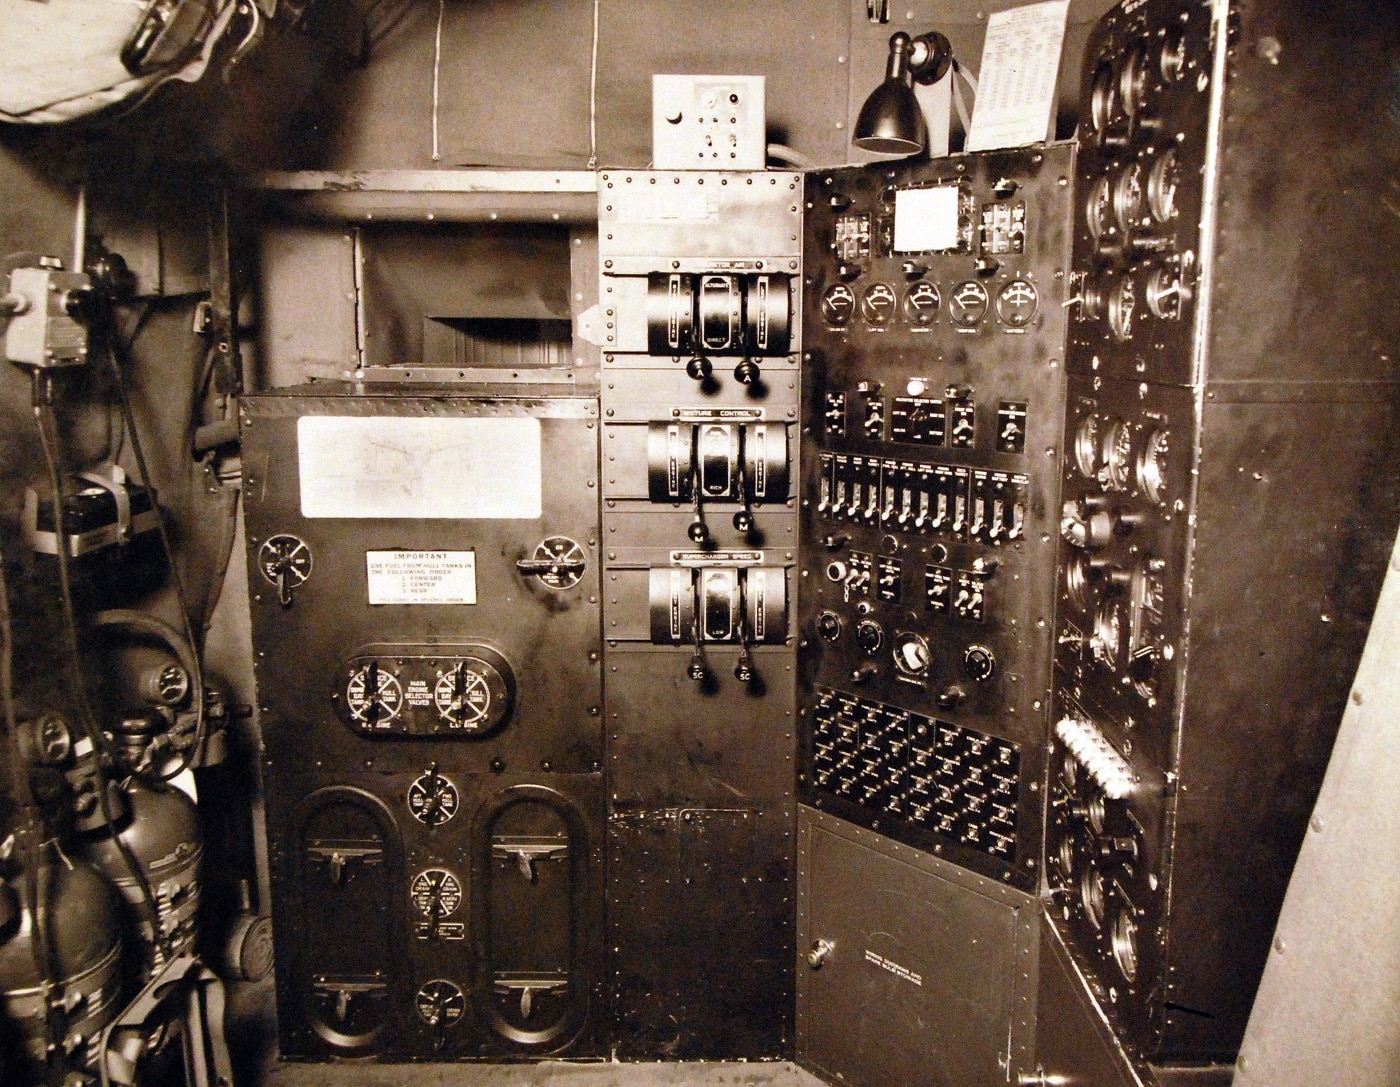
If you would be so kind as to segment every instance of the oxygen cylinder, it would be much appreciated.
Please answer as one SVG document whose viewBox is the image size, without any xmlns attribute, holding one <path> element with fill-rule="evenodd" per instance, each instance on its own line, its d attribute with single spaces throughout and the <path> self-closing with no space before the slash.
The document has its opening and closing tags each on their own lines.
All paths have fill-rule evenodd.
<svg viewBox="0 0 1400 1087">
<path fill-rule="evenodd" d="M 90 1069 L 95 1067 L 102 1030 L 120 1012 L 121 964 L 120 909 L 116 892 L 107 878 L 90 865 L 60 856 L 57 861 L 43 861 L 37 883 L 45 919 L 49 967 L 54 977 L 41 976 L 39 963 L 45 958 L 36 946 L 35 906 L 17 889 L 28 885 L 26 873 L 12 874 L 8 883 L 0 878 L 0 917 L 9 917 L 0 927 L 0 1016 L 17 1032 L 19 1045 L 6 1057 L 16 1063 L 5 1071 L 14 1076 L 25 1056 L 40 1067 L 46 1058 L 47 1012 L 46 993 L 65 1010 L 66 1036 L 56 1042 Z"/>
<path fill-rule="evenodd" d="M 193 950 L 200 891 L 199 868 L 203 847 L 197 812 L 190 797 L 174 786 L 148 784 L 134 777 L 122 784 L 130 811 L 109 830 L 88 840 L 83 854 L 115 884 L 125 902 L 127 926 L 145 945 L 139 958 L 143 982 L 171 957 Z M 134 860 L 140 875 L 134 873 L 117 839 Z"/>
</svg>

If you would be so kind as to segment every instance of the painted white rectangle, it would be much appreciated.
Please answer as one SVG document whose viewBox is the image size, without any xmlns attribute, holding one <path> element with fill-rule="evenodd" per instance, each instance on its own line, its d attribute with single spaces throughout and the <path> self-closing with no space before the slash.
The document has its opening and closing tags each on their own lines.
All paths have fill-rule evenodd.
<svg viewBox="0 0 1400 1087">
<path fill-rule="evenodd" d="M 541 425 L 537 418 L 445 418 L 304 416 L 297 421 L 301 512 L 306 518 L 407 519 L 539 519 L 542 511 Z"/>
<path fill-rule="evenodd" d="M 988 21 L 974 111 L 966 143 L 968 152 L 1022 146 L 1047 139 L 1055 95 L 1069 0 L 1050 0 L 992 14 Z"/>
<path fill-rule="evenodd" d="M 959 244 L 959 188 L 952 185 L 895 190 L 895 219 L 893 248 L 896 253 L 914 253 L 955 249 Z"/>
<path fill-rule="evenodd" d="M 468 605 L 477 603 L 475 560 L 474 551 L 366 551 L 366 574 L 368 602 L 372 605 L 397 604 Z"/>
</svg>

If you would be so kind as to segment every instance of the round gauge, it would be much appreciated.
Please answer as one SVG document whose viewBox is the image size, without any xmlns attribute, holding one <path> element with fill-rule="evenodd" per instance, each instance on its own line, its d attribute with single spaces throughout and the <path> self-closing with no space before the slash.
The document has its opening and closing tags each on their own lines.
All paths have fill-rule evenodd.
<svg viewBox="0 0 1400 1087">
<path fill-rule="evenodd" d="M 1084 417 L 1077 430 L 1074 441 L 1074 452 L 1075 462 L 1081 474 L 1087 478 L 1093 479 L 1097 478 L 1101 445 L 1101 418 L 1096 414 L 1091 414 Z"/>
<path fill-rule="evenodd" d="M 1181 312 L 1182 284 L 1172 270 L 1164 267 L 1156 269 L 1149 278 L 1145 293 L 1148 310 L 1159 319 L 1173 320 L 1179 317 Z"/>
<path fill-rule="evenodd" d="M 1062 758 L 1061 771 L 1061 777 L 1067 790 L 1073 789 L 1077 782 L 1079 774 L 1079 764 L 1077 758 L 1069 751 L 1065 751 Z"/>
<path fill-rule="evenodd" d="M 402 707 L 403 699 L 402 688 L 397 678 L 390 672 L 380 667 L 377 661 L 371 660 L 352 672 L 346 686 L 345 697 L 351 716 L 357 721 L 375 727 L 387 727 L 398 715 Z"/>
<path fill-rule="evenodd" d="M 848 325 L 853 315 L 855 307 L 855 295 L 845 283 L 837 283 L 828 288 L 822 296 L 820 302 L 821 317 L 829 326 L 842 328 Z"/>
<path fill-rule="evenodd" d="M 1089 231 L 1095 240 L 1099 240 L 1110 227 L 1109 219 L 1113 204 L 1112 187 L 1108 177 L 1101 177 L 1092 185 L 1086 202 L 1086 218 Z"/>
<path fill-rule="evenodd" d="M 997 314 L 1003 322 L 1012 328 L 1025 328 L 1037 313 L 1038 295 L 1033 285 L 1027 280 L 1018 278 L 1009 282 L 999 291 L 996 302 Z"/>
<path fill-rule="evenodd" d="M 1057 866 L 1064 881 L 1068 883 L 1073 879 L 1075 864 L 1075 850 L 1072 838 L 1067 834 L 1059 840 L 1055 855 Z"/>
<path fill-rule="evenodd" d="M 1102 480 L 1107 487 L 1114 490 L 1125 490 L 1129 485 L 1134 467 L 1132 443 L 1133 439 L 1132 427 L 1125 421 L 1118 419 L 1112 422 L 1104 433 L 1103 446 L 1103 463 Z"/>
<path fill-rule="evenodd" d="M 997 661 L 993 650 L 986 646 L 978 644 L 971 644 L 964 649 L 963 662 L 965 673 L 976 682 L 984 682 L 990 679 L 995 673 Z"/>
<path fill-rule="evenodd" d="M 1080 553 L 1072 554 L 1066 565 L 1065 575 L 1067 596 L 1072 604 L 1081 611 L 1087 611 L 1091 598 L 1090 568 L 1087 557 Z"/>
<path fill-rule="evenodd" d="M 291 534 L 278 534 L 268 538 L 259 548 L 259 569 L 266 581 L 279 587 L 280 593 L 299 586 L 308 580 L 312 572 L 313 562 L 311 550 L 303 540 Z"/>
<path fill-rule="evenodd" d="M 1135 981 L 1138 965 L 1137 926 L 1126 910 L 1120 910 L 1114 920 L 1111 936 L 1112 951 L 1114 959 L 1125 979 L 1130 982 Z"/>
<path fill-rule="evenodd" d="M 460 987 L 451 981 L 436 978 L 424 984 L 415 995 L 415 1007 L 420 1018 L 430 1026 L 445 1027 L 456 1023 L 464 1016 L 466 1008 L 466 998 Z"/>
<path fill-rule="evenodd" d="M 950 318 L 961 327 L 972 327 L 977 325 L 984 317 L 989 307 L 990 301 L 988 293 L 981 283 L 969 280 L 959 284 L 955 289 L 949 301 Z"/>
<path fill-rule="evenodd" d="M 861 316 L 868 324 L 879 327 L 887 325 L 892 319 L 896 310 L 897 300 L 894 288 L 887 283 L 877 282 L 868 286 L 862 294 L 860 302 Z"/>
<path fill-rule="evenodd" d="M 904 675 L 920 677 L 927 675 L 932 656 L 928 641 L 922 635 L 911 632 L 900 632 L 895 635 L 893 646 L 893 654 L 896 667 Z"/>
<path fill-rule="evenodd" d="M 1110 294 L 1108 309 L 1108 320 L 1115 339 L 1121 342 L 1131 339 L 1133 331 L 1133 317 L 1136 301 L 1136 292 L 1133 281 L 1130 277 L 1124 276 L 1115 285 Z"/>
<path fill-rule="evenodd" d="M 1166 500 L 1166 479 L 1168 458 L 1170 451 L 1170 431 L 1164 427 L 1157 427 L 1150 432 L 1137 459 L 1136 470 L 1136 483 L 1138 491 L 1152 503 L 1160 505 Z"/>
<path fill-rule="evenodd" d="M 1095 660 L 1111 669 L 1115 668 L 1121 654 L 1121 644 L 1124 631 L 1122 608 L 1117 602 L 1106 601 L 1101 604 L 1094 621 L 1094 630 L 1091 639 L 1091 647 Z"/>
<path fill-rule="evenodd" d="M 1129 117 L 1136 117 L 1145 106 L 1148 86 L 1149 62 L 1146 43 L 1140 43 L 1133 48 L 1122 67 L 1119 80 L 1119 90 L 1123 109 Z"/>
<path fill-rule="evenodd" d="M 451 724 L 468 731 L 476 731 L 486 719 L 492 703 L 492 696 L 488 680 L 479 670 L 480 662 L 462 661 L 440 674 L 434 689 L 434 703 L 441 716 Z"/>
<path fill-rule="evenodd" d="M 37 723 L 37 734 L 39 758 L 44 765 L 57 765 L 66 761 L 73 749 L 73 739 L 71 730 L 64 719 L 54 712 L 44 713 Z"/>
<path fill-rule="evenodd" d="M 459 796 L 455 785 L 447 778 L 431 770 L 417 779 L 410 785 L 407 796 L 407 802 L 410 812 L 417 821 L 429 826 L 436 826 L 446 823 L 455 816 L 459 805 Z"/>
<path fill-rule="evenodd" d="M 1147 204 L 1154 218 L 1160 223 L 1168 223 L 1178 215 L 1176 199 L 1179 182 L 1179 164 L 1175 149 L 1168 149 L 1156 159 L 1149 172 L 1147 182 Z"/>
<path fill-rule="evenodd" d="M 1108 126 L 1117 107 L 1117 83 L 1111 63 L 1105 61 L 1098 66 L 1093 77 L 1090 99 L 1090 114 L 1093 131 L 1097 134 L 1102 134 Z"/>
<path fill-rule="evenodd" d="M 1141 169 L 1134 163 L 1121 171 L 1114 184 L 1112 201 L 1115 218 L 1120 229 L 1126 234 L 1138 226 L 1143 213 L 1144 193 Z"/>
<path fill-rule="evenodd" d="M 1096 792 L 1083 807 L 1086 820 L 1096 835 L 1103 835 L 1106 817 L 1106 806 L 1103 794 Z"/>
<path fill-rule="evenodd" d="M 191 680 L 189 674 L 183 666 L 175 663 L 169 663 L 155 669 L 145 677 L 146 696 L 155 704 L 170 707 L 182 706 L 187 700 L 191 692 Z"/>
<path fill-rule="evenodd" d="M 1159 55 L 1159 69 L 1164 80 L 1168 83 L 1173 83 L 1181 79 L 1187 66 L 1186 47 L 1186 37 L 1184 28 L 1178 26 L 1167 29 L 1163 41 Z"/>
<path fill-rule="evenodd" d="M 903 306 L 905 318 L 912 325 L 924 328 L 933 323 L 937 315 L 941 302 L 940 294 L 936 285 L 927 281 L 920 281 L 912 286 L 905 295 Z"/>
<path fill-rule="evenodd" d="M 448 918 L 457 911 L 463 898 L 461 882 L 455 874 L 444 868 L 430 868 L 418 873 L 412 880 L 410 891 L 411 900 L 416 910 L 426 918 Z"/>
<path fill-rule="evenodd" d="M 855 633 L 855 640 L 860 649 L 869 655 L 878 651 L 884 643 L 884 631 L 879 622 L 867 618 L 860 621 L 857 625 Z"/>
<path fill-rule="evenodd" d="M 1080 897 L 1087 919 L 1096 930 L 1102 927 L 1105 909 L 1105 889 L 1102 874 L 1095 868 L 1090 868 L 1082 877 L 1080 883 Z"/>
</svg>

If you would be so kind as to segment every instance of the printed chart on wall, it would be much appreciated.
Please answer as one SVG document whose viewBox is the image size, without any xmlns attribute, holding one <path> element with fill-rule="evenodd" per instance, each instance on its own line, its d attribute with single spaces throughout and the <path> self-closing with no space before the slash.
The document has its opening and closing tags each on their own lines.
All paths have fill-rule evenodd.
<svg viewBox="0 0 1400 1087">
<path fill-rule="evenodd" d="M 967 139 L 967 151 L 977 151 L 1022 146 L 1048 139 L 1068 9 L 1068 0 L 1054 0 L 993 14 L 988 20 L 975 107 Z"/>
</svg>

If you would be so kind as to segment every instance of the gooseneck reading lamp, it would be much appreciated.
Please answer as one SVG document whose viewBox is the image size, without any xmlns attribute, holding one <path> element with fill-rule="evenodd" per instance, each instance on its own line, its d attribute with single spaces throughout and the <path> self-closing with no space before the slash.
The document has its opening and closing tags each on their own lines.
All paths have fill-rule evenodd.
<svg viewBox="0 0 1400 1087">
<path fill-rule="evenodd" d="M 888 64 L 885 79 L 868 97 L 862 107 L 855 126 L 853 142 L 860 149 L 880 153 L 909 155 L 923 150 L 928 143 L 926 122 L 913 90 L 913 81 L 926 85 L 933 84 L 946 75 L 953 62 L 951 43 L 942 33 L 932 32 L 913 37 L 898 31 L 890 39 Z"/>
</svg>

